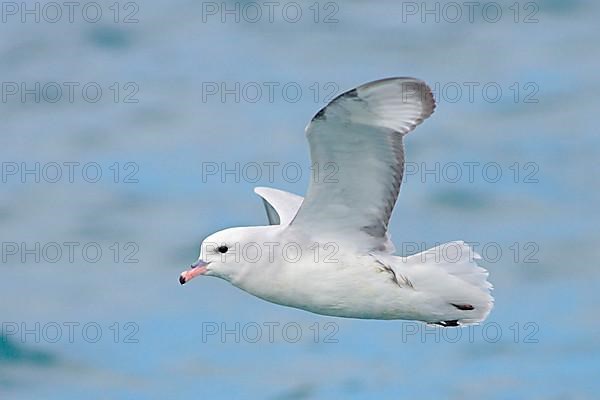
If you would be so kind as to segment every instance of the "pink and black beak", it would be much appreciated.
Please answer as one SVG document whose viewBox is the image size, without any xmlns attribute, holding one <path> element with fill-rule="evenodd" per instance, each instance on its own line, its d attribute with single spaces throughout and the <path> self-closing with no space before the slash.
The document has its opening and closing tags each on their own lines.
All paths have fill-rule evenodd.
<svg viewBox="0 0 600 400">
<path fill-rule="evenodd" d="M 201 260 L 199 260 L 192 264 L 189 269 L 181 273 L 179 279 L 179 283 L 182 285 L 186 283 L 197 276 L 205 274 L 208 270 L 207 266 L 211 263 Z"/>
</svg>

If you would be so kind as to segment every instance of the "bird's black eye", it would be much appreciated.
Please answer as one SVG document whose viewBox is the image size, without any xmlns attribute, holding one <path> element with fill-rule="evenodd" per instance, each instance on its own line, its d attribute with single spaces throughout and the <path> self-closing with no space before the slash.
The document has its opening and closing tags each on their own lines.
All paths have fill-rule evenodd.
<svg viewBox="0 0 600 400">
<path fill-rule="evenodd" d="M 223 245 L 224 246 L 220 246 L 216 249 L 221 253 L 226 253 L 228 251 L 228 247 Z"/>
</svg>

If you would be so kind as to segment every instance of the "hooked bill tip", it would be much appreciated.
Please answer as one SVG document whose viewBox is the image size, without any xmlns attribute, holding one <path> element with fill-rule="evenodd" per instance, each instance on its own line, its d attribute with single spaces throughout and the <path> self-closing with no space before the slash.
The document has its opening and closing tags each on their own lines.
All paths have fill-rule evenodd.
<svg viewBox="0 0 600 400">
<path fill-rule="evenodd" d="M 182 285 L 186 283 L 186 280 L 184 276 L 182 275 L 180 275 L 179 278 L 179 283 Z"/>
</svg>

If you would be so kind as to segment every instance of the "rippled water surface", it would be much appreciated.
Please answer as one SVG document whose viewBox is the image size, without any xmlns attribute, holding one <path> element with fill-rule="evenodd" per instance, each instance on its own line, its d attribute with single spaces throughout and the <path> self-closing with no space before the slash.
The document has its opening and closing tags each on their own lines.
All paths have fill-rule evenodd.
<svg viewBox="0 0 600 400">
<path fill-rule="evenodd" d="M 518 4 L 518 17 L 511 2 L 494 3 L 504 11 L 497 23 L 476 14 L 473 23 L 465 16 L 453 24 L 445 13 L 439 21 L 406 7 L 420 2 L 317 2 L 317 22 L 313 3 L 298 3 L 303 13 L 296 24 L 275 13 L 272 23 L 266 14 L 253 24 L 248 13 L 237 24 L 231 16 L 222 24 L 220 6 L 247 11 L 263 3 L 155 2 L 118 3 L 118 22 L 111 2 L 97 2 L 103 13 L 98 23 L 87 22 L 76 10 L 73 22 L 21 21 L 19 11 L 4 10 L 0 31 L 0 68 L 3 98 L 0 107 L 0 159 L 2 166 L 0 209 L 2 260 L 0 267 L 0 397 L 14 399 L 145 398 L 258 398 L 281 399 L 338 398 L 481 398 L 590 399 L 597 398 L 600 350 L 598 317 L 598 128 L 598 3 L 591 1 L 544 1 Z M 304 195 L 309 179 L 309 157 L 303 129 L 312 115 L 335 93 L 373 79 L 397 75 L 418 77 L 432 84 L 438 103 L 435 114 L 406 139 L 407 174 L 390 229 L 400 252 L 457 239 L 476 242 L 494 284 L 496 305 L 486 324 L 468 329 L 441 331 L 413 323 L 334 319 L 269 304 L 215 279 L 200 279 L 180 288 L 177 274 L 197 257 L 198 245 L 206 235 L 225 227 L 266 223 L 262 202 L 252 192 L 253 187 L 266 184 Z M 203 175 L 207 163 L 234 168 L 235 163 L 280 163 L 271 180 L 266 173 L 255 179 Z M 53 86 L 38 103 L 32 93 L 21 99 L 22 82 L 32 87 L 56 82 L 64 96 L 52 103 Z M 37 162 L 41 168 L 59 163 L 63 176 L 53 183 L 52 176 L 21 175 L 21 168 L 34 168 Z M 296 178 L 282 168 L 291 163 L 305 172 Z M 73 102 L 68 100 L 67 82 L 76 82 Z M 77 163 L 72 178 L 64 163 Z M 83 250 L 102 250 L 98 260 Z M 75 241 L 72 261 L 66 250 Z M 102 89 L 98 102 L 91 91 Z"/>
</svg>

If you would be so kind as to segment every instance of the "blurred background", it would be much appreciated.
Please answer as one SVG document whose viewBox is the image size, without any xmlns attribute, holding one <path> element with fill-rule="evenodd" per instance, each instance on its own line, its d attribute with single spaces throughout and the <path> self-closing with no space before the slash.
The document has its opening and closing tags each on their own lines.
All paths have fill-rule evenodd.
<svg viewBox="0 0 600 400">
<path fill-rule="evenodd" d="M 599 107 L 598 46 L 600 4 L 591 0 L 473 2 L 473 3 L 380 1 L 254 2 L 147 1 L 119 2 L 3 2 L 0 29 L 0 160 L 1 164 L 0 203 L 0 398 L 9 399 L 150 398 L 264 398 L 271 399 L 435 397 L 456 399 L 471 398 L 594 399 L 599 389 L 600 327 L 597 316 L 599 240 L 598 129 L 594 119 Z M 495 307 L 485 325 L 446 331 L 411 322 L 347 320 L 320 316 L 263 302 L 217 279 L 199 279 L 181 288 L 177 275 L 197 258 L 199 245 L 206 236 L 225 227 L 266 224 L 266 214 L 253 186 L 271 186 L 304 195 L 310 176 L 310 159 L 303 129 L 312 116 L 336 94 L 364 82 L 390 76 L 415 76 L 430 83 L 438 103 L 435 114 L 406 139 L 407 171 L 390 229 L 399 252 L 406 254 L 458 238 L 473 243 L 494 285 Z"/>
</svg>

